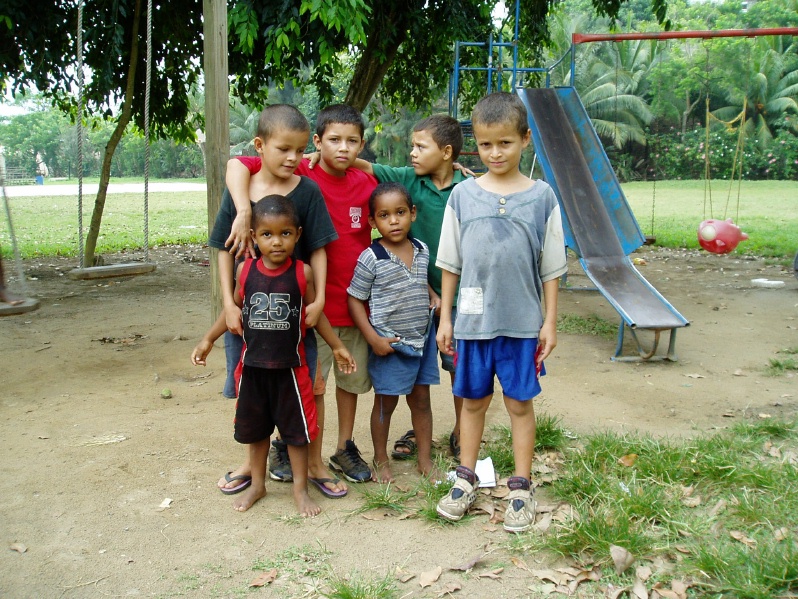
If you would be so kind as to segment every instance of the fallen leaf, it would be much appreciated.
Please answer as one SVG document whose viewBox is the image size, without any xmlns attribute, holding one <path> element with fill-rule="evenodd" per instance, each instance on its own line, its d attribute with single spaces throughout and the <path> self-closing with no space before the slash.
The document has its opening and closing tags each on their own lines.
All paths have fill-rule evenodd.
<svg viewBox="0 0 798 599">
<path fill-rule="evenodd" d="M 496 532 L 499 530 L 498 527 L 491 525 L 486 525 L 482 527 L 483 530 L 487 532 Z"/>
<path fill-rule="evenodd" d="M 21 554 L 27 552 L 27 548 L 24 544 L 20 543 L 14 543 L 9 546 L 9 550 L 15 551 Z"/>
<path fill-rule="evenodd" d="M 632 589 L 632 594 L 634 598 L 641 599 L 649 599 L 649 595 L 644 583 L 641 579 L 636 577 Z"/>
<path fill-rule="evenodd" d="M 490 490 L 489 493 L 491 496 L 500 499 L 505 498 L 509 494 L 510 490 L 506 487 L 496 487 Z"/>
<path fill-rule="evenodd" d="M 396 519 L 402 521 L 400 520 L 412 519 L 416 517 L 416 514 L 410 513 L 403 513 Z"/>
<path fill-rule="evenodd" d="M 727 418 L 734 418 L 735 416 L 735 414 L 730 412 L 727 412 L 722 414 L 722 417 Z"/>
<path fill-rule="evenodd" d="M 262 587 L 271 583 L 277 578 L 278 573 L 276 568 L 268 571 L 263 572 L 250 582 L 249 587 Z"/>
<path fill-rule="evenodd" d="M 709 514 L 710 517 L 714 517 L 723 512 L 727 508 L 727 503 L 725 499 L 720 499 L 710 511 Z"/>
<path fill-rule="evenodd" d="M 434 569 L 423 573 L 419 576 L 419 583 L 422 588 L 430 586 L 437 581 L 442 573 L 442 568 L 439 566 Z"/>
<path fill-rule="evenodd" d="M 362 517 L 367 520 L 374 521 L 380 521 L 385 520 L 386 516 L 386 512 L 376 511 L 367 512 L 363 514 L 362 513 Z"/>
<path fill-rule="evenodd" d="M 550 569 L 546 569 L 542 570 L 531 570 L 531 575 L 545 581 L 549 581 L 558 586 L 567 584 L 572 579 L 569 576 L 562 574 Z"/>
<path fill-rule="evenodd" d="M 618 463 L 626 467 L 630 467 L 634 465 L 638 458 L 637 454 L 632 453 L 624 456 L 618 459 Z"/>
<path fill-rule="evenodd" d="M 782 527 L 774 530 L 774 537 L 778 542 L 785 540 L 789 535 L 789 531 L 786 527 Z"/>
<path fill-rule="evenodd" d="M 546 532 L 550 528 L 552 521 L 552 513 L 547 513 L 542 515 L 539 519 L 534 525 L 535 529 L 541 532 Z"/>
<path fill-rule="evenodd" d="M 675 550 L 679 552 L 687 555 L 692 554 L 690 550 L 687 546 L 678 544 L 673 546 Z"/>
<path fill-rule="evenodd" d="M 615 545 L 610 545 L 610 552 L 615 568 L 617 574 L 619 575 L 626 571 L 635 561 L 635 557 L 625 548 Z"/>
<path fill-rule="evenodd" d="M 695 373 L 692 373 L 688 374 L 683 375 L 689 378 L 696 379 L 706 378 L 703 375 Z"/>
<path fill-rule="evenodd" d="M 409 572 L 402 569 L 401 567 L 397 566 L 396 568 L 395 575 L 396 579 L 403 583 L 407 582 L 415 577 L 415 574 Z"/>
<path fill-rule="evenodd" d="M 740 542 L 752 548 L 756 546 L 756 541 L 753 539 L 746 536 L 743 532 L 739 531 L 730 531 L 729 533 L 731 537 Z"/>
<path fill-rule="evenodd" d="M 635 573 L 636 577 L 645 582 L 651 577 L 652 573 L 652 569 L 647 566 L 641 566 L 636 568 Z"/>
<path fill-rule="evenodd" d="M 448 569 L 455 571 L 460 571 L 467 572 L 473 569 L 474 567 L 487 553 L 483 552 L 478 555 L 470 559 L 466 562 L 458 566 L 451 567 Z"/>
<path fill-rule="evenodd" d="M 630 589 L 627 587 L 621 587 L 617 588 L 612 585 L 609 585 L 606 590 L 605 595 L 608 599 L 616 599 L 622 594 Z"/>
<path fill-rule="evenodd" d="M 457 591 L 461 590 L 461 585 L 456 582 L 451 582 L 446 585 L 436 597 L 443 597 L 452 594 Z"/>
<path fill-rule="evenodd" d="M 681 599 L 685 599 L 687 590 L 690 585 L 680 580 L 675 579 L 671 581 L 671 589 L 679 595 Z"/>
<path fill-rule="evenodd" d="M 529 568 L 525 562 L 521 559 L 517 557 L 514 556 L 510 558 L 512 563 L 518 568 L 524 570 L 529 571 Z"/>
<path fill-rule="evenodd" d="M 500 574 L 503 572 L 503 568 L 498 568 L 488 572 L 480 573 L 477 578 L 483 578 L 498 579 Z"/>
<path fill-rule="evenodd" d="M 701 496 L 696 496 L 692 497 L 687 497 L 682 500 L 682 504 L 689 508 L 694 508 L 699 506 L 702 504 L 702 500 Z"/>
<path fill-rule="evenodd" d="M 492 501 L 488 500 L 483 500 L 479 498 L 472 508 L 472 512 L 481 512 L 485 513 L 491 517 L 495 514 L 496 508 Z"/>
<path fill-rule="evenodd" d="M 684 497 L 688 497 L 692 496 L 695 491 L 695 487 L 693 486 L 682 486 L 681 488 L 682 496 Z"/>
</svg>

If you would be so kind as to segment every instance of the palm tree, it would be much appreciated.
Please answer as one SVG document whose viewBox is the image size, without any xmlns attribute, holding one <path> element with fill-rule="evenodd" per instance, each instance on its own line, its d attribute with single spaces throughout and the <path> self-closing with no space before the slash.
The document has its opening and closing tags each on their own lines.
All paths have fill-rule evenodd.
<svg viewBox="0 0 798 599">
<path fill-rule="evenodd" d="M 785 46 L 786 39 L 781 36 L 760 37 L 751 51 L 750 72 L 748 79 L 743 81 L 743 85 L 730 87 L 726 97 L 728 105 L 713 111 L 713 116 L 722 121 L 730 121 L 741 113 L 745 99 L 747 107 L 745 133 L 747 137 L 753 137 L 765 145 L 770 143 L 777 135 L 779 127 L 784 127 L 784 122 L 794 132 L 798 132 L 798 124 L 795 119 L 790 119 L 789 115 L 798 116 L 798 61 L 795 44 Z"/>
<path fill-rule="evenodd" d="M 646 91 L 646 76 L 656 57 L 657 47 L 655 40 L 626 40 L 609 44 L 587 61 L 586 75 L 577 78 L 577 90 L 599 136 L 619 149 L 631 142 L 646 145 L 645 126 L 653 119 L 650 107 L 644 98 Z"/>
</svg>

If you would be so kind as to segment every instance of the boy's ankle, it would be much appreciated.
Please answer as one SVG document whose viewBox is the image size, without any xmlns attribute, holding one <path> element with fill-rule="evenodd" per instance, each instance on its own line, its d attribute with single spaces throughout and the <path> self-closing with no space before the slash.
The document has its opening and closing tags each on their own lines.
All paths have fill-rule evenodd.
<svg viewBox="0 0 798 599">
<path fill-rule="evenodd" d="M 531 489 L 531 483 L 530 479 L 520 476 L 513 476 L 508 478 L 507 486 L 510 491 L 515 490 L 523 490 L 527 491 Z"/>
<path fill-rule="evenodd" d="M 477 486 L 478 478 L 475 472 L 469 468 L 462 465 L 458 465 L 455 471 L 456 476 L 465 480 L 473 487 Z"/>
</svg>

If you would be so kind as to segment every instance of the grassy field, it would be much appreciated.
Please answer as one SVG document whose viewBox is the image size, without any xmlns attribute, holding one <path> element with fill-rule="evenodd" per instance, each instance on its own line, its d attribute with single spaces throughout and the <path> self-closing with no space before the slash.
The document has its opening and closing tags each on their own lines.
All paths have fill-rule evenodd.
<svg viewBox="0 0 798 599">
<path fill-rule="evenodd" d="M 727 203 L 729 184 L 724 181 L 712 181 L 712 212 L 705 198 L 703 181 L 667 181 L 657 183 L 656 188 L 650 183 L 628 183 L 623 187 L 642 230 L 647 235 L 652 234 L 652 204 L 654 213 L 653 232 L 659 246 L 697 248 L 696 232 L 698 224 L 707 217 L 723 218 Z M 729 200 L 726 217 L 732 217 L 751 238 L 741 244 L 735 252 L 775 258 L 788 264 L 798 249 L 798 184 L 790 181 L 743 182 L 738 211 L 736 185 Z M 32 198 L 14 198 L 10 200 L 15 231 L 22 256 L 77 255 L 77 198 L 68 196 L 43 196 Z M 203 192 L 151 193 L 150 198 L 150 245 L 201 243 L 207 241 L 207 217 L 206 198 Z M 142 196 L 137 194 L 111 194 L 107 199 L 98 246 L 98 253 L 111 252 L 143 246 Z M 0 240 L 5 256 L 10 254 L 10 238 L 4 216 L 0 230 Z M 84 231 L 88 226 L 94 198 L 84 198 Z"/>
</svg>

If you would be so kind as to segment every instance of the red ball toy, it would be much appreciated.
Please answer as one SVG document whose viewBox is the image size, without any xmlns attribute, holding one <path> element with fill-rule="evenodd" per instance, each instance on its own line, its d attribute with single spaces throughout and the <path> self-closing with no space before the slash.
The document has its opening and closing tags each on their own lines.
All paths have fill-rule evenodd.
<svg viewBox="0 0 798 599">
<path fill-rule="evenodd" d="M 725 221 L 710 219 L 703 221 L 698 228 L 698 241 L 702 248 L 710 252 L 718 254 L 725 254 L 734 250 L 740 242 L 748 239 L 748 235 L 742 231 L 730 218 Z"/>
</svg>

